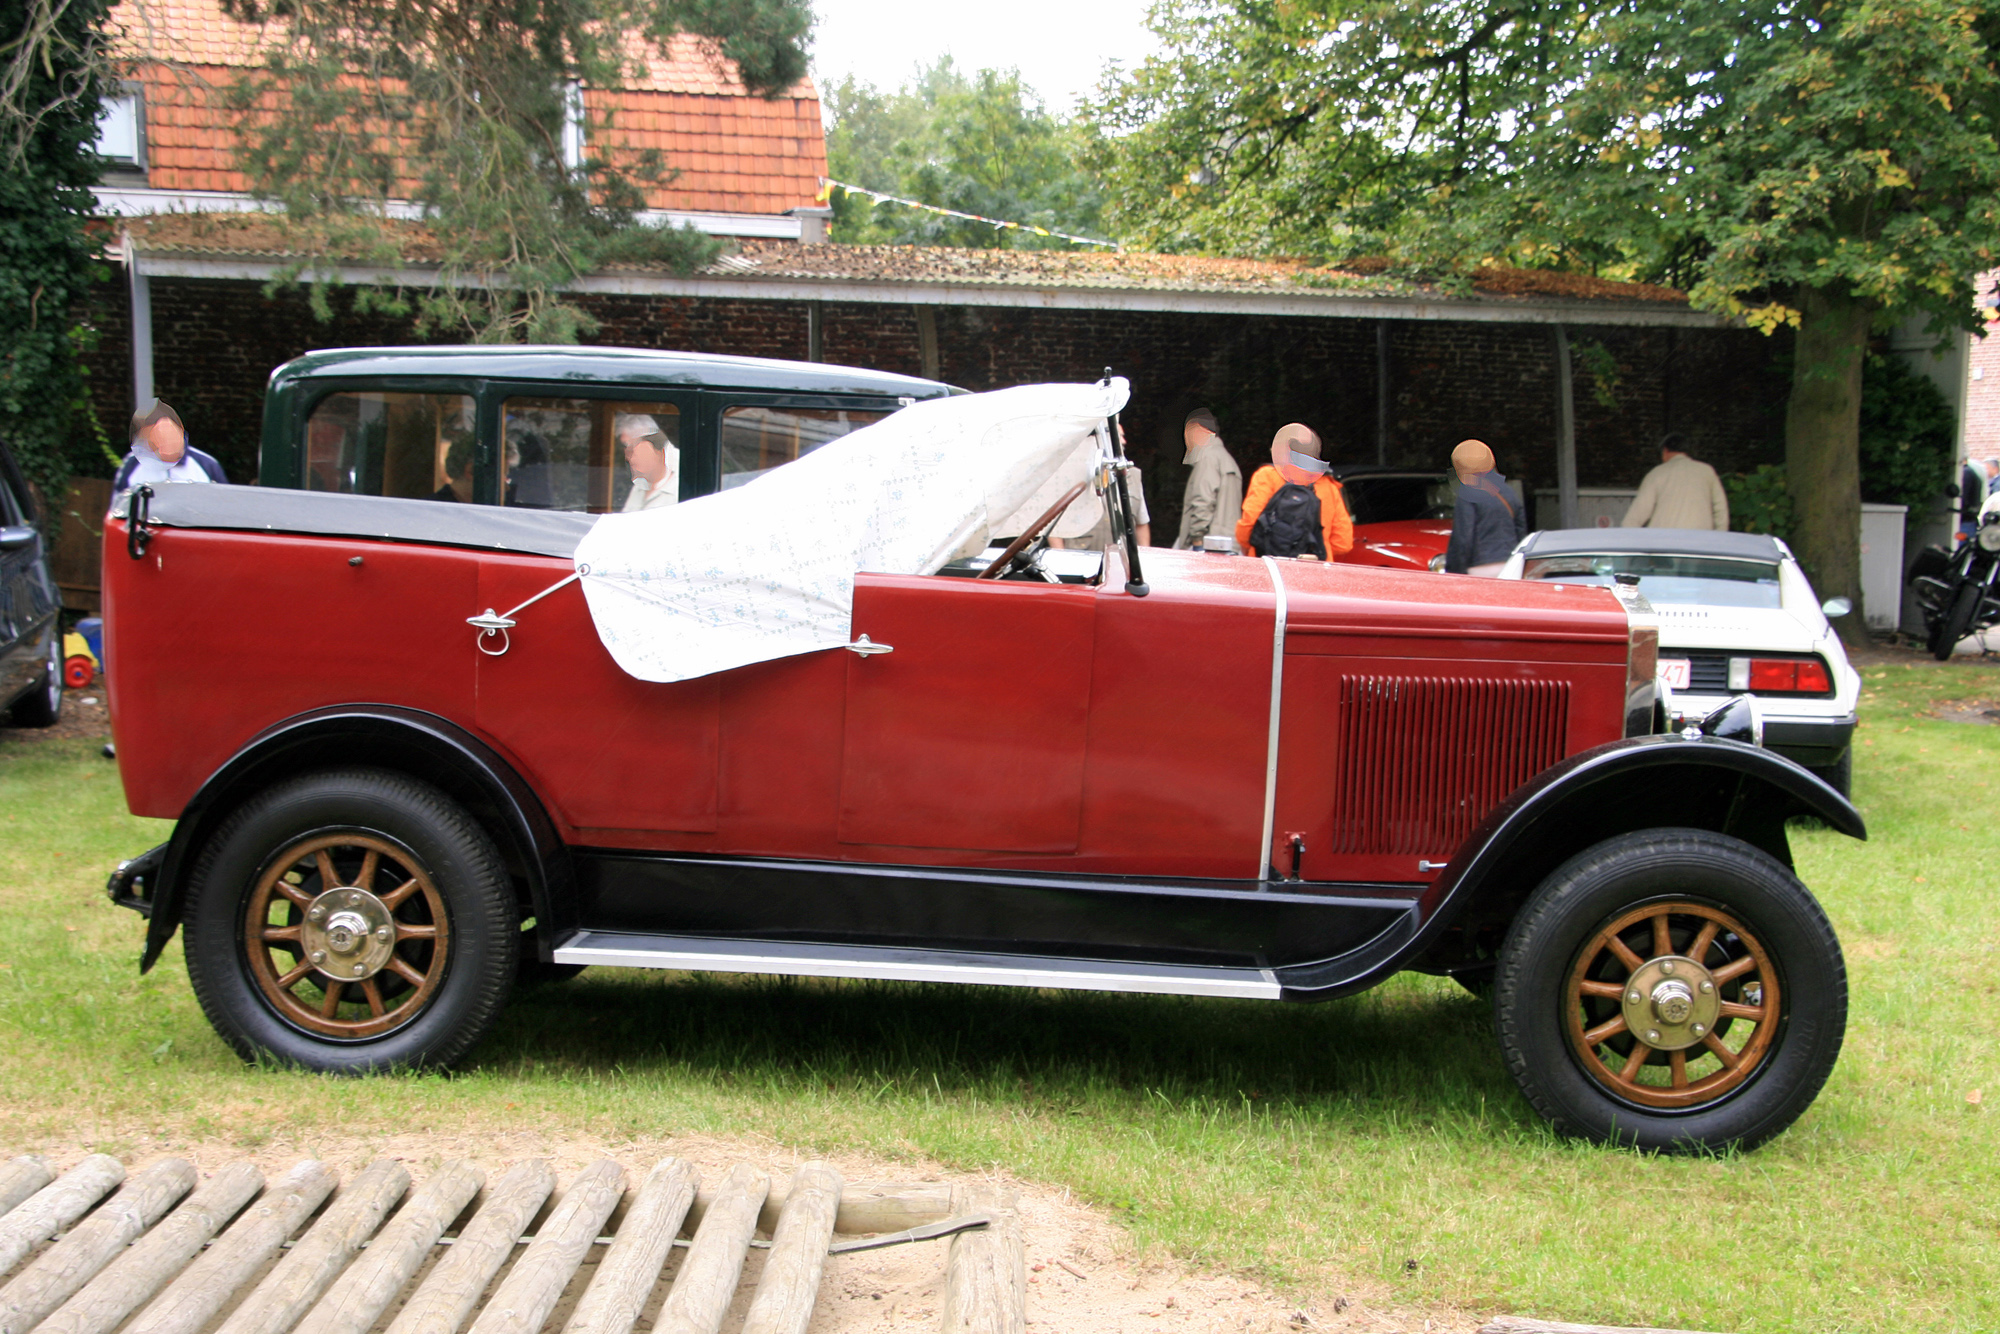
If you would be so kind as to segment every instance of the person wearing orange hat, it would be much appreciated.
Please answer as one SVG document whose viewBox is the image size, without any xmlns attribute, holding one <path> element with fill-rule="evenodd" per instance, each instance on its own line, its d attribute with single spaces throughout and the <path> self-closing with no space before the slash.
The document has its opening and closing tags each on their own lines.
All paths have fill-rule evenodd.
<svg viewBox="0 0 2000 1334">
<path fill-rule="evenodd" d="M 1290 423 L 1278 429 L 1271 447 L 1272 464 L 1262 466 L 1253 474 L 1234 533 L 1238 546 L 1248 554 L 1331 560 L 1353 549 L 1353 524 L 1339 483 L 1328 476 L 1319 435 L 1301 423 Z"/>
<path fill-rule="evenodd" d="M 1526 514 L 1519 495 L 1497 470 L 1493 451 L 1482 441 L 1471 439 L 1460 442 L 1452 451 L 1452 466 L 1458 480 L 1451 538 L 1446 551 L 1446 572 L 1496 577 L 1516 545 L 1527 535 Z"/>
</svg>

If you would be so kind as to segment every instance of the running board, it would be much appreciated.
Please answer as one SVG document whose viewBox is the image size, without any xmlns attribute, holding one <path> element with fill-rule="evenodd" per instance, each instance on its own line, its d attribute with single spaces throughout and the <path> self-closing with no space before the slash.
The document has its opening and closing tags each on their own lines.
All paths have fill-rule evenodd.
<svg viewBox="0 0 2000 1334">
<path fill-rule="evenodd" d="M 1270 969 L 1140 963 L 1039 956 L 1021 956 L 864 945 L 843 945 L 655 935 L 580 930 L 554 949 L 554 963 L 699 971 L 974 984 L 1278 1000 L 1282 989 Z"/>
</svg>

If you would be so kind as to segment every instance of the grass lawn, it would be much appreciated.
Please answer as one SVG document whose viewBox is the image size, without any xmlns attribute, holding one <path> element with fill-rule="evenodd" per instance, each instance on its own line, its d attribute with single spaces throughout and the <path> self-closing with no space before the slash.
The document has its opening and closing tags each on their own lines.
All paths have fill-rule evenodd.
<svg viewBox="0 0 2000 1334">
<path fill-rule="evenodd" d="M 1855 783 L 1873 841 L 1795 829 L 1798 868 L 1829 909 L 1846 949 L 1854 998 L 1845 1055 L 1818 1103 L 1793 1130 L 1754 1154 L 1698 1161 L 1568 1144 L 1547 1134 L 1505 1077 L 1484 1005 L 1447 984 L 1411 976 L 1357 999 L 1317 1006 L 893 985 L 793 983 L 602 971 L 519 999 L 461 1074 L 343 1081 L 245 1068 L 213 1036 L 192 999 L 177 946 L 146 979 L 135 972 L 142 924 L 102 898 L 111 863 L 165 838 L 166 825 L 125 815 L 113 766 L 80 739 L 0 742 L 0 1153 L 88 1131 L 107 1152 L 133 1154 L 139 1134 L 230 1141 L 529 1125 L 602 1137 L 750 1133 L 813 1150 L 915 1155 L 1062 1184 L 1122 1217 L 1136 1243 L 1309 1290 L 1349 1273 L 1383 1282 L 1403 1302 L 1439 1301 L 1575 1321 L 1735 1330 L 2000 1330 L 2000 840 L 1993 831 L 2000 728 L 1930 720 L 1937 699 L 2000 699 L 2000 668 L 1899 659 L 1868 665 Z"/>
</svg>

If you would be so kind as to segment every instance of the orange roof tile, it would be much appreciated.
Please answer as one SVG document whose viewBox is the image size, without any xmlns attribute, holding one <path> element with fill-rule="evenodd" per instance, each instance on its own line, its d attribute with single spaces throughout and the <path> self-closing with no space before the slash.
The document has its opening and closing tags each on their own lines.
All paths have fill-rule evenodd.
<svg viewBox="0 0 2000 1334">
<path fill-rule="evenodd" d="M 733 63 L 709 40 L 682 33 L 661 52 L 632 47 L 634 81 L 622 89 L 585 91 L 592 138 L 615 156 L 620 149 L 657 150 L 679 174 L 665 188 L 648 191 L 649 207 L 674 211 L 773 213 L 814 203 L 825 167 L 824 140 L 816 91 L 807 79 L 774 100 L 747 95 Z M 233 124 L 218 95 L 239 70 L 262 63 L 262 52 L 283 26 L 243 24 L 223 14 L 218 0 L 148 0 L 143 4 L 122 4 L 112 11 L 115 47 L 145 85 L 149 184 L 158 189 L 245 191 L 249 183 L 235 167 Z"/>
</svg>

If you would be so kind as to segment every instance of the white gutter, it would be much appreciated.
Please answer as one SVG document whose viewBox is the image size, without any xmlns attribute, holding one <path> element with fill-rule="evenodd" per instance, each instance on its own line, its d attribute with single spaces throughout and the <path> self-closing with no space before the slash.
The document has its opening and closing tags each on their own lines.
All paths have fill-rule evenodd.
<svg viewBox="0 0 2000 1334">
<path fill-rule="evenodd" d="M 253 213 L 278 211 L 278 204 L 240 192 L 183 191 L 103 185 L 94 188 L 98 212 L 103 216 L 136 217 L 181 213 Z M 660 210 L 644 210 L 634 216 L 649 226 L 685 226 L 709 235 L 792 240 L 802 239 L 803 221 L 797 216 Z M 384 209 L 389 217 L 413 220 L 422 217 L 421 207 L 407 201 L 391 200 Z"/>
</svg>

